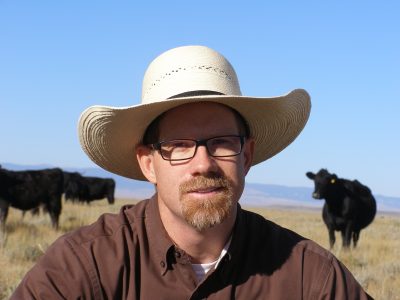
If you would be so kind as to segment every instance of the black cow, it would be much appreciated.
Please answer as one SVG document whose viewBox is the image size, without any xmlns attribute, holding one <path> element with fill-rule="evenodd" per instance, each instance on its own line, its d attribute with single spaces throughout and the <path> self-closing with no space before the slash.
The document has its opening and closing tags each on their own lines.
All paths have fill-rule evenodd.
<svg viewBox="0 0 400 300">
<path fill-rule="evenodd" d="M 314 199 L 325 199 L 322 215 L 324 221 L 329 231 L 330 247 L 332 248 L 335 242 L 335 235 L 334 231 L 340 231 L 342 236 L 343 247 L 346 248 L 350 247 L 352 237 L 354 247 L 356 247 L 361 230 L 370 224 L 374 219 L 376 212 L 376 202 L 369 188 L 365 186 L 356 180 L 350 181 L 350 180 L 338 178 L 335 174 L 330 174 L 326 169 L 322 169 L 316 174 L 307 171 L 306 176 L 314 181 L 315 189 L 312 195 Z"/>
<path fill-rule="evenodd" d="M 61 199 L 63 191 L 63 172 L 60 168 L 25 171 L 12 171 L 0 168 L 0 222 L 1 230 L 5 230 L 5 224 L 8 212 L 10 206 L 24 211 L 34 209 L 43 206 L 45 210 L 49 212 L 51 218 L 52 226 L 58 230 L 59 218 L 62 208 L 62 203 Z"/>
<path fill-rule="evenodd" d="M 64 185 L 65 199 L 67 200 L 90 203 L 91 201 L 100 199 L 107 198 L 109 204 L 113 204 L 115 200 L 114 198 L 115 184 L 114 179 L 108 178 L 91 177 L 83 176 L 76 172 L 64 172 Z"/>
</svg>

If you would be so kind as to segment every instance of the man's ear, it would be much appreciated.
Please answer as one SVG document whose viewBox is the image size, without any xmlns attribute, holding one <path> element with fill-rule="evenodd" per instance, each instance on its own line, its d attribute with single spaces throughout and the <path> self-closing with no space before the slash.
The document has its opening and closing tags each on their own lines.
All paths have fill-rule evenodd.
<svg viewBox="0 0 400 300">
<path fill-rule="evenodd" d="M 254 152 L 255 144 L 255 142 L 253 138 L 247 138 L 244 145 L 244 150 L 245 168 L 245 172 L 246 176 L 249 171 L 252 164 Z"/>
<path fill-rule="evenodd" d="M 153 163 L 154 157 L 152 151 L 153 150 L 148 147 L 143 145 L 140 145 L 136 147 L 136 157 L 142 172 L 149 182 L 156 184 L 156 177 L 154 171 L 154 161 Z"/>
</svg>

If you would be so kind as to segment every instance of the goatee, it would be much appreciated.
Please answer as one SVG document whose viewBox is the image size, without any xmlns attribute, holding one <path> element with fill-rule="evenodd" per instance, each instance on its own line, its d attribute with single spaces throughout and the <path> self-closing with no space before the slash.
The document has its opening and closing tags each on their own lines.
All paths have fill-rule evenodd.
<svg viewBox="0 0 400 300">
<path fill-rule="evenodd" d="M 214 226 L 222 223 L 230 214 L 232 210 L 233 200 L 233 187 L 230 181 L 226 178 L 222 176 L 214 176 L 210 177 L 204 176 L 198 176 L 180 185 L 180 200 L 182 213 L 187 223 L 194 227 L 197 231 L 203 231 Z M 215 189 L 216 193 L 204 200 L 195 199 L 191 198 L 190 193 L 200 190 L 204 190 L 207 189 Z"/>
</svg>

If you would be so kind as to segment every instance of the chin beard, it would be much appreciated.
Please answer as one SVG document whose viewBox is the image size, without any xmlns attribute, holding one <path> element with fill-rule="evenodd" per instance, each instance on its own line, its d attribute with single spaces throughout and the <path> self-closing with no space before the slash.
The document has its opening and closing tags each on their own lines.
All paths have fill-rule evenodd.
<svg viewBox="0 0 400 300">
<path fill-rule="evenodd" d="M 182 213 L 187 223 L 199 231 L 203 231 L 214 226 L 222 223 L 230 214 L 232 210 L 232 206 L 234 205 L 233 196 L 233 187 L 231 182 L 225 177 L 210 177 L 200 176 L 192 179 L 180 185 L 180 200 Z M 218 193 L 204 200 L 192 199 L 188 193 L 197 189 L 215 188 L 216 186 L 219 190 Z"/>
</svg>

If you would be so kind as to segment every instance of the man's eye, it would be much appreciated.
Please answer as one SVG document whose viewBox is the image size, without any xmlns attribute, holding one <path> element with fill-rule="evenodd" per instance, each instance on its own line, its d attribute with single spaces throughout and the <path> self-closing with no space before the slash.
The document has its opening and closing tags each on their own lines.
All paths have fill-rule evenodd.
<svg viewBox="0 0 400 300">
<path fill-rule="evenodd" d="M 216 138 L 218 139 L 213 139 L 212 142 L 214 145 L 224 144 L 228 143 L 228 140 L 224 138 Z"/>
<path fill-rule="evenodd" d="M 183 141 L 174 141 L 167 143 L 168 147 L 171 148 L 189 148 L 193 146 L 193 142 L 189 141 L 185 141 L 181 140 Z"/>
<path fill-rule="evenodd" d="M 230 138 L 223 137 L 221 138 L 216 138 L 211 140 L 212 147 L 213 146 L 228 146 L 234 144 L 235 142 L 234 140 Z"/>
</svg>

